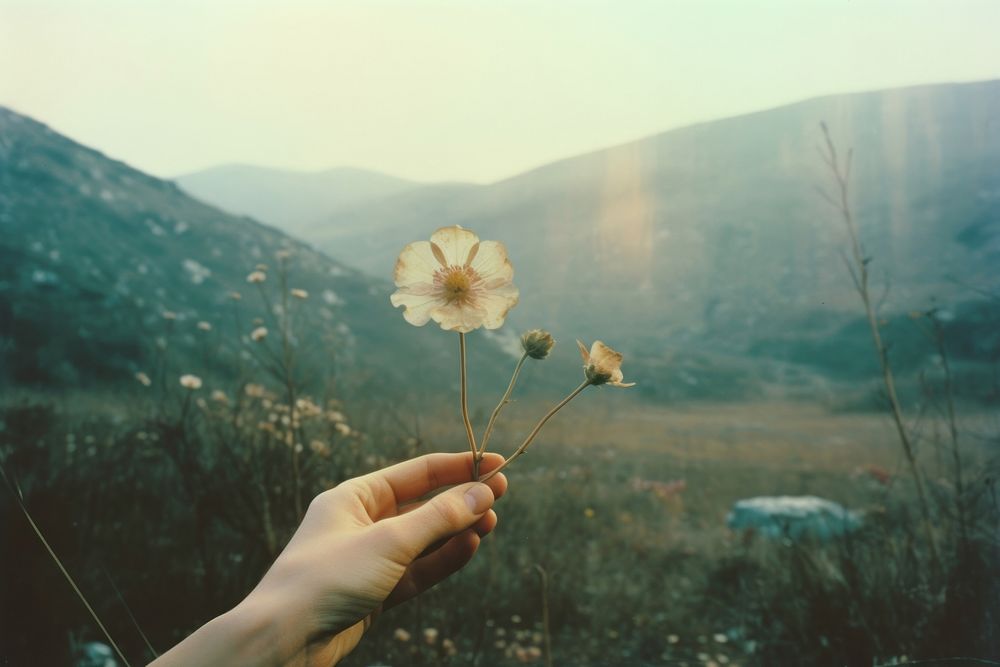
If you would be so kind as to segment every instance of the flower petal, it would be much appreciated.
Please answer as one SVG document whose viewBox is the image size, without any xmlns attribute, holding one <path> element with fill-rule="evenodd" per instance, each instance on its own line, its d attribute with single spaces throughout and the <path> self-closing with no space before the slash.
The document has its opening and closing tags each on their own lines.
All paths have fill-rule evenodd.
<svg viewBox="0 0 1000 667">
<path fill-rule="evenodd" d="M 459 226 L 439 228 L 431 237 L 430 242 L 437 245 L 442 252 L 449 265 L 458 266 L 464 265 L 472 247 L 479 243 L 479 239 L 476 234 Z M 480 247 L 480 254 L 484 248 Z"/>
<path fill-rule="evenodd" d="M 442 299 L 435 295 L 414 293 L 401 288 L 391 295 L 390 300 L 394 307 L 404 306 L 403 315 L 406 321 L 416 326 L 422 326 L 427 323 L 432 316 L 434 309 L 445 303 Z"/>
<path fill-rule="evenodd" d="M 396 286 L 401 288 L 420 283 L 432 283 L 434 274 L 439 265 L 432 252 L 430 243 L 426 241 L 420 241 L 408 244 L 400 254 L 396 262 L 394 274 L 394 281 Z"/>
<path fill-rule="evenodd" d="M 477 305 L 483 308 L 487 313 L 482 325 L 487 329 L 498 329 L 502 324 L 509 311 L 519 302 L 519 289 L 511 284 L 497 289 L 490 290 L 478 296 L 476 300 Z"/>
<path fill-rule="evenodd" d="M 468 333 L 482 326 L 488 314 L 485 309 L 474 307 L 467 304 L 449 303 L 444 302 L 432 309 L 429 316 L 441 325 L 442 329 Z"/>
<path fill-rule="evenodd" d="M 591 349 L 590 354 L 591 360 L 597 365 L 610 371 L 619 369 L 623 360 L 623 355 L 604 344 L 602 341 L 595 341 Z"/>
<path fill-rule="evenodd" d="M 577 341 L 578 348 L 581 354 L 582 359 L 585 365 L 589 364 L 590 360 L 590 356 L 586 346 L 582 341 L 578 340 Z"/>
<path fill-rule="evenodd" d="M 508 257 L 506 249 L 503 243 L 496 241 L 484 241 L 479 244 L 479 249 L 470 265 L 485 282 L 488 289 L 510 283 L 513 279 L 513 267 Z"/>
</svg>

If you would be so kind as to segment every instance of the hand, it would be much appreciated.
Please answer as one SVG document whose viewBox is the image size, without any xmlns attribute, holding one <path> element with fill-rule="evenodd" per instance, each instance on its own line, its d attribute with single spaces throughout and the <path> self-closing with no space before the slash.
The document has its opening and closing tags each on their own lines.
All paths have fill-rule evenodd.
<svg viewBox="0 0 1000 667">
<path fill-rule="evenodd" d="M 507 481 L 500 473 L 486 483 L 463 483 L 472 476 L 472 454 L 430 454 L 345 482 L 315 498 L 292 539 L 256 588 L 237 608 L 207 624 L 157 661 L 156 665 L 234 664 L 333 665 L 354 649 L 376 613 L 412 598 L 458 570 L 472 558 L 482 537 L 495 527 L 497 518 L 490 506 L 506 491 Z M 503 457 L 490 453 L 482 461 L 481 474 L 500 466 Z M 427 500 L 419 499 L 438 488 L 460 484 Z"/>
</svg>

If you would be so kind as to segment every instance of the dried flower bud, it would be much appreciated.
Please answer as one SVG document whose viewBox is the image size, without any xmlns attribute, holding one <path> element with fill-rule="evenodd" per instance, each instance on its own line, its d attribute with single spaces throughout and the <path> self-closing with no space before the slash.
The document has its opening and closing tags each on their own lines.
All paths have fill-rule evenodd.
<svg viewBox="0 0 1000 667">
<path fill-rule="evenodd" d="M 531 358 L 539 360 L 545 359 L 554 346 L 555 342 L 551 334 L 547 331 L 540 329 L 533 329 L 522 335 L 521 340 L 522 349 Z"/>
<path fill-rule="evenodd" d="M 268 334 L 268 330 L 264 327 L 258 327 L 252 331 L 250 335 L 251 339 L 256 342 L 260 342 L 266 338 Z"/>
<path fill-rule="evenodd" d="M 622 354 L 612 349 L 600 341 L 595 341 L 589 352 L 583 342 L 577 341 L 584 364 L 584 371 L 586 379 L 593 385 L 606 385 L 624 388 L 634 386 L 634 383 L 624 383 L 621 368 L 623 358 Z"/>
<path fill-rule="evenodd" d="M 303 300 L 308 298 L 308 293 L 305 289 L 294 288 L 290 290 L 291 297 L 292 296 L 299 299 L 303 299 Z"/>
<path fill-rule="evenodd" d="M 255 270 L 248 275 L 246 279 L 247 283 L 263 283 L 266 279 L 266 275 L 263 271 L 259 270 Z"/>
</svg>

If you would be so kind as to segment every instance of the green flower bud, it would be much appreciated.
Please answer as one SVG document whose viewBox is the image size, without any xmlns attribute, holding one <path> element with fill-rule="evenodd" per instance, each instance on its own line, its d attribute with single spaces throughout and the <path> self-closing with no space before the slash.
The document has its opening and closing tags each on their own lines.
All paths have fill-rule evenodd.
<svg viewBox="0 0 1000 667">
<path fill-rule="evenodd" d="M 539 329 L 533 329 L 522 335 L 521 340 L 522 349 L 531 358 L 539 360 L 545 359 L 555 344 L 553 337 L 549 332 Z"/>
</svg>

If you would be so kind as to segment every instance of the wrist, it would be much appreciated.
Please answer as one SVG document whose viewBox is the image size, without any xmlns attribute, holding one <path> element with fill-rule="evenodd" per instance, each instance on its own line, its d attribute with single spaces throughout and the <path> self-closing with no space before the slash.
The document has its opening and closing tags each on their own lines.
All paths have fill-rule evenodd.
<svg viewBox="0 0 1000 667">
<path fill-rule="evenodd" d="M 294 633 L 286 630 L 282 610 L 260 598 L 251 596 L 229 611 L 211 620 L 169 651 L 158 658 L 151 667 L 162 667 L 210 665 L 268 667 L 305 665 L 304 643 L 296 639 Z M 288 625 L 293 631 L 295 625 Z"/>
<path fill-rule="evenodd" d="M 239 647 L 233 654 L 239 657 L 233 664 L 283 667 L 305 665 L 307 638 L 303 630 L 306 626 L 303 617 L 275 600 L 251 595 L 230 611 L 216 619 L 220 624 L 220 632 L 229 637 L 232 644 Z"/>
</svg>

